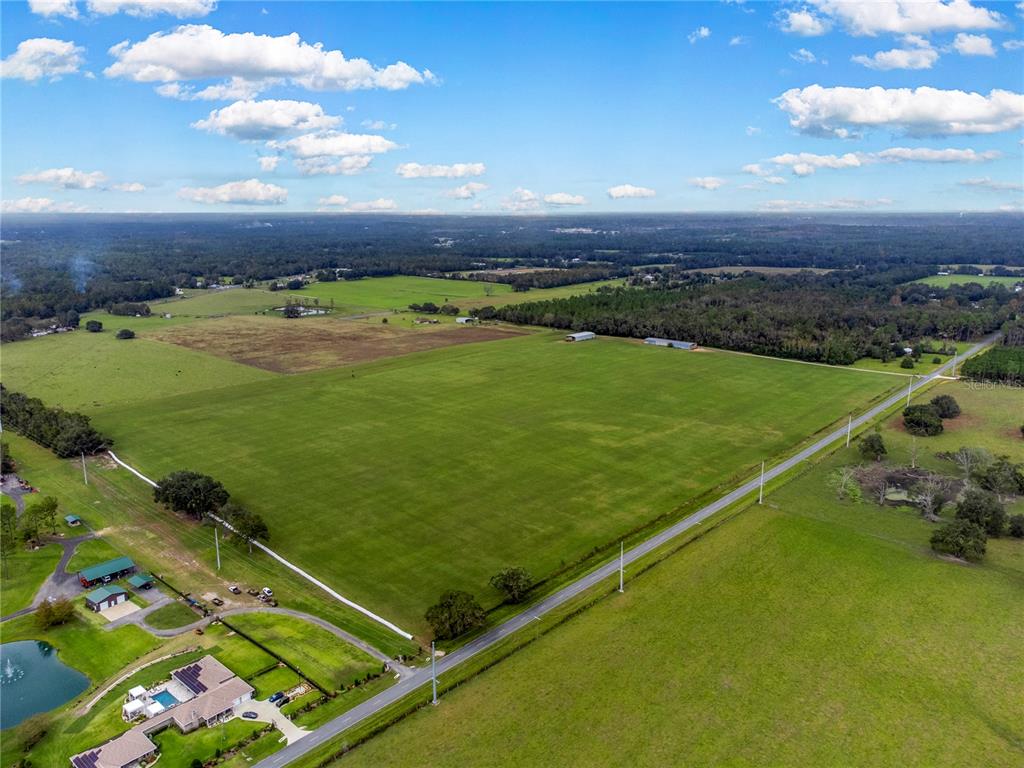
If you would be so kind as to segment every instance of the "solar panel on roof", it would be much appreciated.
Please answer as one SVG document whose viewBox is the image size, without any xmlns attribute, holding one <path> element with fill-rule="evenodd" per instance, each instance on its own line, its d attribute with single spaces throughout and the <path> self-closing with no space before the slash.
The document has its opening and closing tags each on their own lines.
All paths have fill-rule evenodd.
<svg viewBox="0 0 1024 768">
<path fill-rule="evenodd" d="M 194 664 L 174 672 L 175 676 L 196 695 L 207 691 L 207 687 L 198 679 L 200 668 L 199 664 Z"/>
<path fill-rule="evenodd" d="M 71 761 L 76 768 L 96 768 L 97 762 L 99 755 L 99 751 L 97 750 L 77 756 Z"/>
</svg>

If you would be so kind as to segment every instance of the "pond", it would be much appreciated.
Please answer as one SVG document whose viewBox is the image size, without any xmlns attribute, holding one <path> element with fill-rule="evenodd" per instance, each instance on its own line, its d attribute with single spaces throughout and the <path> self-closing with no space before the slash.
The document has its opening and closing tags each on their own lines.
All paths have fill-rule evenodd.
<svg viewBox="0 0 1024 768">
<path fill-rule="evenodd" d="M 0 644 L 0 730 L 13 727 L 32 715 L 50 710 L 72 699 L 88 687 L 89 681 L 85 675 L 59 660 L 56 649 L 44 642 L 29 640 Z"/>
</svg>

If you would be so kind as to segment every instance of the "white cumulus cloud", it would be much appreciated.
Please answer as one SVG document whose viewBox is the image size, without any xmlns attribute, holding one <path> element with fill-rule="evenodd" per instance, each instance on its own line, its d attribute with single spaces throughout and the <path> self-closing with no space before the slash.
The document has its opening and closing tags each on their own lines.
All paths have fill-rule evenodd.
<svg viewBox="0 0 1024 768">
<path fill-rule="evenodd" d="M 563 192 L 545 194 L 543 199 L 545 203 L 556 206 L 575 206 L 586 205 L 588 201 L 583 195 L 575 195 Z"/>
<path fill-rule="evenodd" d="M 712 31 L 706 26 L 701 25 L 688 35 L 688 39 L 691 44 L 693 44 L 700 40 L 710 37 Z"/>
<path fill-rule="evenodd" d="M 801 48 L 789 54 L 790 58 L 802 64 L 807 64 L 814 63 L 818 60 L 814 53 L 805 48 Z"/>
<path fill-rule="evenodd" d="M 74 19 L 78 17 L 78 9 L 75 0 L 29 0 L 28 4 L 31 12 L 44 17 L 63 16 Z"/>
<path fill-rule="evenodd" d="M 1005 23 L 1001 15 L 997 12 L 972 4 L 969 0 L 873 0 L 859 2 L 848 0 L 809 0 L 810 5 L 827 18 L 841 24 L 848 33 L 858 36 L 874 36 L 881 33 L 900 34 L 928 34 L 940 31 L 1001 28 Z"/>
<path fill-rule="evenodd" d="M 396 169 L 396 174 L 406 179 L 419 178 L 454 178 L 473 177 L 483 175 L 486 171 L 486 165 L 482 163 L 457 163 L 449 165 L 433 164 L 422 164 L 414 162 L 400 164 Z"/>
<path fill-rule="evenodd" d="M 488 189 L 488 185 L 480 182 L 467 182 L 467 183 L 454 188 L 444 193 L 446 197 L 463 200 L 467 199 L 471 199 L 475 197 L 477 193 Z"/>
<path fill-rule="evenodd" d="M 1006 50 L 1014 51 L 1024 49 L 1024 39 L 1013 39 L 1002 42 L 1002 47 Z"/>
<path fill-rule="evenodd" d="M 656 191 L 652 189 L 640 186 L 636 186 L 631 184 L 622 184 L 607 188 L 607 195 L 612 199 L 639 198 L 650 198 L 656 196 Z"/>
<path fill-rule="evenodd" d="M 204 204 L 222 204 L 280 205 L 287 201 L 288 189 L 252 178 L 244 181 L 229 182 L 215 187 L 185 187 L 179 191 L 178 196 L 183 199 Z"/>
<path fill-rule="evenodd" d="M 130 193 L 140 193 L 146 191 L 146 186 L 139 182 L 126 182 L 113 185 L 112 189 L 123 192 Z"/>
<path fill-rule="evenodd" d="M 992 57 L 996 56 L 996 52 L 991 40 L 988 36 L 960 33 L 956 35 L 952 45 L 954 49 L 960 54 L 964 56 L 985 56 Z"/>
<path fill-rule="evenodd" d="M 138 82 L 174 82 L 205 79 L 234 78 L 252 82 L 278 78 L 307 89 L 318 91 L 372 89 L 400 90 L 415 84 L 435 82 L 437 78 L 428 70 L 418 70 L 401 61 L 380 68 L 361 58 L 348 59 L 340 50 L 327 50 L 322 45 L 305 43 L 297 33 L 279 36 L 263 35 L 252 33 L 225 33 L 209 25 L 184 25 L 167 32 L 156 32 L 140 42 L 123 41 L 109 50 L 116 61 L 103 71 L 110 78 L 122 77 Z"/>
<path fill-rule="evenodd" d="M 267 156 L 260 156 L 256 159 L 261 169 L 261 170 L 269 172 L 276 170 L 281 158 L 280 156 L 274 155 L 269 155 Z"/>
<path fill-rule="evenodd" d="M 193 128 L 245 140 L 263 140 L 275 138 L 297 131 L 316 131 L 331 128 L 340 123 L 342 118 L 325 114 L 320 104 L 291 100 L 264 100 L 260 101 L 239 101 L 225 107 L 211 111 L 206 119 L 191 124 Z"/>
<path fill-rule="evenodd" d="M 807 176 L 822 168 L 835 170 L 861 167 L 868 164 L 913 162 L 934 163 L 979 163 L 991 161 L 1000 158 L 1002 154 L 994 149 L 980 152 L 970 148 L 945 148 L 945 149 L 895 147 L 877 152 L 852 152 L 841 155 L 829 154 L 818 154 L 805 152 L 780 154 L 768 160 L 777 166 L 789 167 L 796 176 Z M 758 175 L 767 175 L 772 171 L 758 164 L 752 164 L 743 168 L 745 172 L 753 173 L 753 167 L 761 171 Z"/>
<path fill-rule="evenodd" d="M 906 35 L 903 39 L 904 47 L 877 52 L 871 56 L 863 55 L 858 55 L 851 57 L 852 61 L 872 69 L 879 70 L 908 69 L 913 70 L 930 69 L 939 57 L 939 53 L 934 49 L 929 41 L 919 35 Z"/>
<path fill-rule="evenodd" d="M 865 199 L 853 198 L 837 198 L 824 200 L 808 201 L 779 199 L 769 200 L 761 204 L 761 209 L 766 211 L 783 212 L 810 210 L 850 210 L 867 209 L 892 205 L 894 201 L 888 198 Z"/>
<path fill-rule="evenodd" d="M 503 209 L 514 212 L 525 212 L 537 210 L 540 206 L 540 200 L 537 194 L 527 189 L 519 187 L 514 190 L 511 195 L 503 200 L 501 205 Z"/>
<path fill-rule="evenodd" d="M 107 180 L 106 174 L 99 171 L 88 172 L 69 167 L 64 167 L 23 174 L 16 177 L 16 181 L 20 184 L 48 184 L 57 189 L 89 189 L 97 187 Z"/>
<path fill-rule="evenodd" d="M 791 126 L 806 134 L 844 138 L 857 136 L 865 128 L 883 128 L 912 135 L 985 134 L 1011 130 L 1024 124 L 1024 95 L 994 88 L 987 96 L 979 93 L 938 89 L 930 87 L 888 89 L 877 86 L 869 88 L 837 87 L 828 88 L 816 84 L 807 87 L 789 89 L 772 102 L 789 115 Z"/>
<path fill-rule="evenodd" d="M 391 123 L 381 120 L 373 120 L 368 119 L 361 121 L 360 126 L 368 130 L 375 130 L 379 131 L 388 130 L 394 130 L 398 127 L 396 123 Z"/>
<path fill-rule="evenodd" d="M 396 202 L 393 199 L 379 198 L 375 200 L 351 202 L 343 209 L 348 212 L 384 212 L 395 211 L 398 207 Z"/>
<path fill-rule="evenodd" d="M 65 75 L 77 73 L 84 61 L 83 56 L 84 48 L 77 46 L 72 42 L 48 38 L 31 38 L 19 43 L 16 50 L 0 63 L 0 77 L 26 80 L 32 82 L 45 78 L 55 81 Z"/>
<path fill-rule="evenodd" d="M 788 11 L 782 16 L 781 27 L 787 33 L 808 37 L 824 35 L 828 30 L 830 25 L 825 21 L 805 10 Z"/>
<path fill-rule="evenodd" d="M 265 90 L 282 82 L 282 78 L 270 78 L 254 80 L 248 80 L 238 77 L 233 77 L 228 80 L 197 90 L 191 85 L 178 82 L 166 83 L 156 87 L 155 91 L 162 96 L 184 101 L 202 100 L 207 101 L 244 101 L 253 99 Z"/>
<path fill-rule="evenodd" d="M 7 213 L 69 213 L 84 212 L 88 210 L 86 206 L 65 202 L 55 201 L 49 198 L 41 198 L 25 197 L 13 200 L 3 200 L 0 204 L 0 211 Z"/>
<path fill-rule="evenodd" d="M 349 198 L 340 194 L 336 194 L 325 197 L 321 197 L 318 202 L 322 206 L 344 206 L 348 204 Z"/>
<path fill-rule="evenodd" d="M 969 179 L 959 182 L 960 185 L 995 192 L 1020 192 L 1024 191 L 1024 185 L 1017 182 L 1007 182 L 997 181 L 987 177 Z"/>
<path fill-rule="evenodd" d="M 688 179 L 691 186 L 710 191 L 716 190 L 728 183 L 723 179 L 711 176 L 704 177 L 695 177 Z"/>
</svg>

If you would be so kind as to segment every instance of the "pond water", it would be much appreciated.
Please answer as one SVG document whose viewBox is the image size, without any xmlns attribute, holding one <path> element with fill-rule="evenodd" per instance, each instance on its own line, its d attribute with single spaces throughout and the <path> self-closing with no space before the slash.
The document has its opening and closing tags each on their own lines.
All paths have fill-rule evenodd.
<svg viewBox="0 0 1024 768">
<path fill-rule="evenodd" d="M 88 677 L 59 660 L 56 650 L 47 643 L 29 640 L 0 644 L 0 730 L 13 727 L 32 715 L 50 710 L 72 699 L 87 688 L 89 684 Z"/>
</svg>

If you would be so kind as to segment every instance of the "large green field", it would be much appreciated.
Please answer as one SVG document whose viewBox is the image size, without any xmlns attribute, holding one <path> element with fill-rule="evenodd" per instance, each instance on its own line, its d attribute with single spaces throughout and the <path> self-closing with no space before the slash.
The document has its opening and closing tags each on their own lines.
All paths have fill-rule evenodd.
<svg viewBox="0 0 1024 768">
<path fill-rule="evenodd" d="M 1024 541 L 1008 539 L 990 541 L 990 552 L 980 565 L 959 564 L 935 557 L 927 545 L 933 527 L 910 508 L 880 507 L 870 502 L 837 501 L 826 480 L 836 466 L 860 461 L 854 445 L 767 496 L 765 507 L 753 506 L 626 584 L 625 588 L 469 682 L 444 695 L 438 707 L 426 707 L 337 761 L 339 768 L 488 765 L 500 754 L 501 765 L 760 766 L 1020 766 L 1024 709 Z M 962 398 L 967 418 L 960 434 L 972 444 L 983 443 L 982 433 L 998 432 L 1007 408 L 1024 409 L 1024 395 L 1018 391 L 983 406 L 984 398 Z M 891 459 L 907 463 L 906 445 L 893 444 Z M 1009 446 L 1016 461 L 1024 458 L 1024 443 L 1019 438 Z"/>
<path fill-rule="evenodd" d="M 158 397 L 199 391 L 214 387 L 273 379 L 276 374 L 184 348 L 143 338 L 117 340 L 113 329 L 96 334 L 80 330 L 72 333 L 58 334 L 3 346 L 3 384 L 9 388 L 42 398 L 46 403 L 88 413 L 101 408 L 118 408 Z"/>
<path fill-rule="evenodd" d="M 943 288 L 971 283 L 976 283 L 985 286 L 992 284 L 1003 285 L 1008 288 L 1012 288 L 1015 284 L 1022 282 L 1023 278 L 1018 277 L 996 276 L 958 275 L 936 275 L 913 281 Z"/>
<path fill-rule="evenodd" d="M 201 470 L 220 478 L 240 502 L 260 511 L 270 522 L 273 547 L 358 601 L 415 631 L 424 631 L 423 612 L 445 588 L 464 588 L 478 594 L 487 606 L 498 603 L 498 594 L 486 586 L 489 576 L 505 565 L 520 563 L 542 578 L 722 483 L 752 471 L 761 460 L 780 453 L 892 387 L 895 377 L 714 352 L 683 354 L 616 339 L 569 346 L 557 334 L 545 333 L 406 356 L 359 366 L 285 377 L 94 411 L 96 424 L 116 439 L 120 455 L 154 478 L 181 468 Z"/>
</svg>

